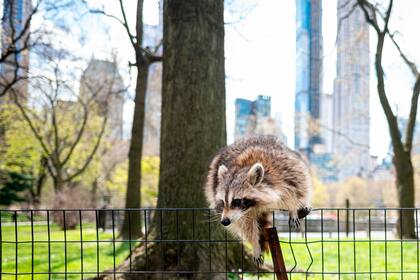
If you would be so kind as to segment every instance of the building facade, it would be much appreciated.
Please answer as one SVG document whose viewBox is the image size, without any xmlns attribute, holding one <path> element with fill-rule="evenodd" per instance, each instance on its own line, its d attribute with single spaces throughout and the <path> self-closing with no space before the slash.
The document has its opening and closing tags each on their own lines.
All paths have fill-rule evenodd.
<svg viewBox="0 0 420 280">
<path fill-rule="evenodd" d="M 3 11 L 1 37 L 1 48 L 4 55 L 8 49 L 12 49 L 17 53 L 15 54 L 7 55 L 4 62 L 0 64 L 0 87 L 4 88 L 8 85 L 15 79 L 26 78 L 29 68 L 29 52 L 28 48 L 30 32 L 30 26 L 29 21 L 33 11 L 32 0 L 3 0 Z M 19 93 L 22 98 L 27 99 L 28 97 L 28 81 L 22 80 L 14 87 Z"/>
<path fill-rule="evenodd" d="M 260 95 L 253 101 L 239 98 L 235 100 L 235 128 L 234 139 L 237 140 L 241 138 L 256 135 L 272 135 L 276 136 L 285 142 L 286 138 L 283 133 L 281 127 L 281 121 L 277 118 L 271 117 L 271 97 Z"/>
<path fill-rule="evenodd" d="M 123 138 L 123 113 L 125 89 L 123 81 L 118 69 L 116 62 L 94 59 L 91 60 L 82 75 L 80 83 L 80 98 L 85 101 L 92 99 L 99 107 L 99 112 L 101 112 L 103 107 L 107 106 L 105 111 L 108 116 L 107 125 L 108 131 L 107 136 L 111 139 L 115 139 L 119 140 Z"/>
<path fill-rule="evenodd" d="M 334 82 L 333 103 L 333 152 L 338 165 L 339 179 L 342 180 L 350 176 L 365 176 L 369 171 L 369 143 L 370 139 L 369 132 L 369 90 L 370 64 L 369 41 L 369 27 L 365 20 L 363 12 L 358 6 L 349 14 L 355 0 L 339 0 L 337 4 L 337 18 L 338 22 L 337 37 L 337 60 L 336 77 Z"/>
<path fill-rule="evenodd" d="M 322 0 L 296 0 L 296 75 L 295 120 L 295 149 L 303 153 L 310 159 L 315 145 L 322 144 L 319 125 L 321 108 L 322 70 L 322 58 L 323 54 L 322 39 Z"/>
</svg>

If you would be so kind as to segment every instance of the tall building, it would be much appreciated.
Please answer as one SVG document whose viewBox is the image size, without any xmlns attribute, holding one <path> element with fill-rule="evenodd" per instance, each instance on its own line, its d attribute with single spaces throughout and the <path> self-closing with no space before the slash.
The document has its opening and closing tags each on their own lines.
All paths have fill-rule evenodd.
<svg viewBox="0 0 420 280">
<path fill-rule="evenodd" d="M 249 100 L 239 98 L 235 100 L 235 124 L 234 139 L 236 140 L 241 138 L 249 134 L 248 130 L 249 128 L 250 117 L 254 114 L 252 109 L 253 105 L 253 102 Z"/>
<path fill-rule="evenodd" d="M 278 137 L 285 142 L 286 138 L 282 131 L 280 118 L 271 118 L 271 97 L 260 95 L 254 101 L 238 98 L 235 102 L 235 130 L 234 139 L 237 140 L 241 138 L 253 135 L 273 135 Z"/>
<path fill-rule="evenodd" d="M 11 83 L 10 82 L 16 78 L 26 77 L 29 69 L 29 51 L 25 45 L 29 43 L 30 25 L 27 24 L 33 10 L 32 0 L 3 0 L 3 11 L 1 37 L 1 45 L 2 53 L 7 53 L 7 49 L 13 49 L 17 51 L 16 57 L 14 54 L 7 56 L 5 61 L 0 64 L 0 87 L 4 88 Z M 28 81 L 22 81 L 14 88 L 19 91 L 20 95 L 24 98 L 28 97 Z M 14 74 L 17 67 L 18 71 Z"/>
<path fill-rule="evenodd" d="M 333 99 L 332 94 L 321 94 L 321 109 L 320 126 L 321 136 L 323 141 L 325 152 L 331 154 L 333 149 L 332 145 L 333 137 Z"/>
<path fill-rule="evenodd" d="M 322 58 L 323 54 L 322 45 L 322 0 L 296 0 L 296 87 L 295 110 L 295 149 L 303 153 L 310 159 L 316 145 L 322 144 L 319 125 L 321 108 L 321 103 L 320 98 L 322 86 Z"/>
<path fill-rule="evenodd" d="M 110 61 L 91 59 L 87 67 L 83 72 L 80 83 L 80 97 L 84 100 L 88 100 L 92 98 L 99 106 L 108 106 L 107 110 L 108 118 L 108 137 L 111 139 L 122 139 L 123 135 L 123 117 L 124 95 L 125 89 L 124 84 L 116 63 Z"/>
<path fill-rule="evenodd" d="M 353 3 L 357 0 L 339 0 L 337 4 L 337 18 L 338 22 L 337 35 L 337 60 L 336 77 L 334 82 L 333 105 L 333 152 L 338 165 L 339 175 L 340 180 L 350 176 L 364 176 L 368 172 L 370 159 L 369 148 L 369 87 L 370 65 L 369 40 L 369 28 L 367 24 L 362 10 L 358 7 L 351 13 L 349 13 L 353 7 Z"/>
</svg>

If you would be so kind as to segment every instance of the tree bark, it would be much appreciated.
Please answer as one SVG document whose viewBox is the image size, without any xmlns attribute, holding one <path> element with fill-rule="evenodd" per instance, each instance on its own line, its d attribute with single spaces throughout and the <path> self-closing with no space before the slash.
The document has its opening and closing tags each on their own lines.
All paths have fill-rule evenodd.
<svg viewBox="0 0 420 280">
<path fill-rule="evenodd" d="M 224 241 L 227 235 L 218 222 L 213 222 L 211 218 L 204 216 L 203 210 L 185 210 L 159 211 L 160 208 L 184 208 L 207 207 L 203 189 L 209 163 L 217 150 L 226 145 L 225 94 L 224 43 L 223 0 L 166 0 L 164 4 L 164 41 L 162 109 L 160 179 L 157 205 L 158 210 L 150 210 L 152 219 L 147 236 L 147 242 L 134 249 L 129 259 L 118 267 L 118 271 L 127 273 L 117 274 L 120 279 L 227 279 L 229 270 L 242 267 L 246 269 L 255 268 L 249 255 L 241 251 L 240 241 L 233 246 Z M 166 274 L 153 273 L 149 274 L 129 273 L 130 269 L 136 271 L 165 271 Z M 171 271 L 187 271 L 195 273 L 185 273 L 167 274 Z M 173 242 L 169 240 L 196 240 L 185 242 Z M 105 275 L 101 278 L 110 277 Z"/>
<path fill-rule="evenodd" d="M 414 175 L 414 171 L 412 163 L 410 154 L 404 151 L 397 152 L 396 153 L 394 149 L 394 163 L 396 170 L 396 184 L 398 197 L 399 207 L 406 208 L 413 208 L 415 204 L 415 194 Z M 396 227 L 398 235 L 402 238 L 411 239 L 417 238 L 415 231 L 415 223 L 414 210 L 411 209 L 399 210 L 399 218 Z"/>
<path fill-rule="evenodd" d="M 149 63 L 139 55 L 137 57 L 139 63 L 136 88 L 135 105 L 133 120 L 129 153 L 129 158 L 128 177 L 126 197 L 125 208 L 139 208 L 141 205 L 141 165 L 143 141 L 143 131 L 145 115 L 145 103 L 147 87 L 147 83 Z M 130 239 L 134 239 L 141 236 L 141 216 L 140 211 L 126 211 L 121 232 L 121 237 L 126 240 Z"/>
</svg>

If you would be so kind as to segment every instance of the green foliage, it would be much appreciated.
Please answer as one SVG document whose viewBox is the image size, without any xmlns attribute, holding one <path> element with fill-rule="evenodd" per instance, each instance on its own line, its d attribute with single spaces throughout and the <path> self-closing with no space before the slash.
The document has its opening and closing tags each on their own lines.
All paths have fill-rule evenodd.
<svg viewBox="0 0 420 280">
<path fill-rule="evenodd" d="M 330 199 L 330 195 L 327 187 L 314 175 L 312 178 L 313 189 L 312 194 L 312 206 L 315 207 L 322 207 L 329 206 Z"/>
<path fill-rule="evenodd" d="M 41 157 L 43 153 L 39 144 L 28 126 L 15 107 L 9 104 L 3 104 L 0 113 L 1 126 L 3 127 L 5 132 L 4 139 L 4 144 L 0 149 L 0 170 L 8 172 L 14 172 L 35 175 L 39 167 Z"/>
<path fill-rule="evenodd" d="M 25 201 L 25 199 L 22 195 L 23 192 L 32 188 L 33 184 L 33 177 L 24 174 L 13 172 L 9 172 L 0 176 L 0 205 L 4 205 L 8 206 L 15 203 Z"/>
<path fill-rule="evenodd" d="M 142 195 L 142 207 L 148 207 L 155 206 L 157 197 L 159 176 L 159 157 L 144 157 L 142 160 L 142 183 L 141 187 Z M 113 173 L 110 180 L 106 182 L 106 186 L 109 192 L 112 193 L 112 199 L 111 204 L 112 206 L 123 207 L 125 193 L 127 185 L 128 164 L 127 160 L 116 168 Z"/>
</svg>

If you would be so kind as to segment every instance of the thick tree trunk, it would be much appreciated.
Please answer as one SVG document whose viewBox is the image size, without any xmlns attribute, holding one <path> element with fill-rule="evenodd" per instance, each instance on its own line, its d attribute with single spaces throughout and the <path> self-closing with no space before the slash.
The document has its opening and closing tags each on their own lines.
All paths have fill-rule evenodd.
<svg viewBox="0 0 420 280">
<path fill-rule="evenodd" d="M 145 104 L 147 85 L 148 72 L 149 64 L 139 55 L 137 56 L 138 72 L 136 88 L 135 104 L 129 153 L 129 158 L 128 177 L 126 197 L 125 208 L 141 208 L 141 165 L 143 141 L 143 130 L 145 115 Z M 126 211 L 121 232 L 121 237 L 126 240 L 131 239 L 135 239 L 141 235 L 141 213 L 138 211 Z"/>
<path fill-rule="evenodd" d="M 415 196 L 414 173 L 410 153 L 403 151 L 395 152 L 394 150 L 394 164 L 396 168 L 396 181 L 397 191 L 398 195 L 399 207 L 406 208 L 413 208 L 415 203 Z M 398 221 L 396 225 L 397 232 L 400 237 L 410 239 L 416 238 L 415 227 L 414 210 L 408 209 L 404 210 L 399 210 L 399 217 Z"/>
<path fill-rule="evenodd" d="M 224 32 L 223 15 L 223 0 L 169 0 L 164 2 L 164 44 L 161 143 L 160 179 L 157 208 L 184 208 L 207 207 L 203 187 L 210 160 L 217 150 L 226 145 L 225 110 Z M 225 242 L 226 234 L 218 222 L 213 222 L 207 211 L 196 210 L 160 211 L 152 211 L 152 220 L 147 237 L 148 243 L 143 243 L 133 251 L 130 257 L 117 269 L 128 273 L 116 275 L 122 279 L 227 279 L 229 270 L 241 268 L 248 270 L 254 267 L 251 259 L 239 242 L 235 244 Z M 127 272 L 133 271 L 156 271 L 149 275 Z M 169 274 L 170 271 L 187 271 L 191 273 Z M 175 240 L 195 240 L 181 242 Z M 166 271 L 160 275 L 158 271 Z"/>
</svg>

